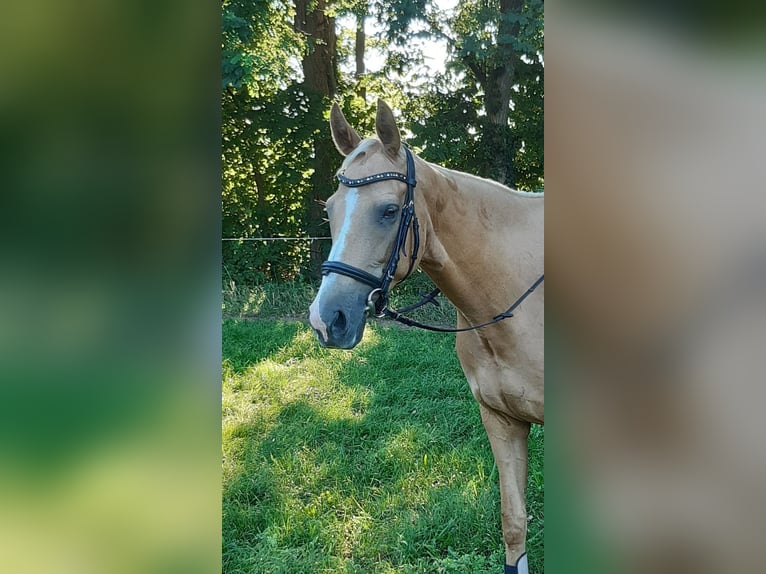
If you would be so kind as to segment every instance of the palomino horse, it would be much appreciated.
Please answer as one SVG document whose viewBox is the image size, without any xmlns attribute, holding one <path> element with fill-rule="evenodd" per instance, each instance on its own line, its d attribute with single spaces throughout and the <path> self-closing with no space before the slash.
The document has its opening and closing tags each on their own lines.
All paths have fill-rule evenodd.
<svg viewBox="0 0 766 574">
<path fill-rule="evenodd" d="M 533 294 L 526 290 L 542 281 L 544 213 L 542 196 L 514 191 L 500 184 L 424 162 L 403 146 L 391 109 L 379 100 L 376 119 L 377 138 L 362 139 L 348 123 L 337 104 L 332 107 L 330 120 L 334 144 L 346 158 L 338 174 L 340 186 L 326 204 L 333 242 L 329 259 L 323 266 L 324 279 L 310 309 L 310 321 L 322 346 L 349 349 L 361 341 L 368 313 L 385 311 L 387 289 L 406 278 L 418 264 L 456 307 L 458 328 L 456 350 L 471 390 L 480 406 L 481 416 L 499 472 L 507 573 L 527 573 L 525 488 L 527 476 L 527 441 L 531 423 L 544 424 L 544 315 L 542 286 Z M 514 308 L 501 313 L 515 300 Z"/>
</svg>

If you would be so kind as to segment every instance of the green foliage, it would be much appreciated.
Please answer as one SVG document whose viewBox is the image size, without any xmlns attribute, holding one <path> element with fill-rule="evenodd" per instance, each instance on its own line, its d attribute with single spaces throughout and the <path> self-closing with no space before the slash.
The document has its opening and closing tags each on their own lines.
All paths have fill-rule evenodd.
<svg viewBox="0 0 766 574">
<path fill-rule="evenodd" d="M 224 122 L 222 127 L 223 141 L 222 230 L 224 237 L 243 237 L 300 236 L 304 234 L 307 205 L 306 198 L 310 191 L 312 142 L 315 131 L 325 127 L 323 119 L 313 118 L 304 112 L 310 105 L 310 96 L 296 83 L 267 97 L 256 97 L 246 90 L 228 90 L 224 92 L 223 103 Z M 222 247 L 224 265 L 228 275 L 242 282 L 250 282 L 262 277 L 290 279 L 296 275 L 308 251 L 305 243 L 272 242 L 260 245 L 250 243 L 224 242 Z"/>
<path fill-rule="evenodd" d="M 521 189 L 538 189 L 543 183 L 543 119 L 542 110 L 543 82 L 542 62 L 543 44 L 543 21 L 542 2 L 535 0 L 520 1 L 503 13 L 499 0 L 478 2 L 461 2 L 455 18 L 451 22 L 452 45 L 455 56 L 452 68 L 455 72 L 461 72 L 484 92 L 483 100 L 486 116 L 476 128 L 480 134 L 479 174 L 495 178 L 497 163 L 509 166 L 505 173 L 507 183 Z M 504 101 L 501 86 L 506 76 L 510 76 L 515 87 L 511 89 L 507 124 L 498 125 L 493 117 L 501 114 Z"/>
<path fill-rule="evenodd" d="M 414 136 L 411 143 L 420 150 L 420 155 L 425 159 L 452 169 L 475 173 L 479 151 L 477 134 L 481 121 L 478 111 L 480 107 L 474 92 L 469 86 L 450 87 L 448 76 L 441 76 L 436 79 L 432 91 L 424 94 L 418 98 L 411 98 L 406 104 L 405 115 L 414 119 L 406 125 Z"/>
<path fill-rule="evenodd" d="M 491 177 L 498 162 L 508 167 L 508 183 L 520 189 L 533 190 L 543 188 L 543 24 L 541 0 L 522 0 L 517 10 L 502 14 L 499 0 L 460 0 L 452 13 L 441 13 L 430 0 L 397 0 L 385 3 L 362 0 L 329 0 L 326 10 L 340 30 L 335 56 L 342 62 L 354 60 L 353 33 L 355 19 L 342 20 L 343 14 L 368 14 L 382 25 L 382 33 L 367 38 L 367 43 L 387 53 L 384 70 L 359 77 L 339 73 L 336 92 L 347 118 L 363 136 L 373 134 L 376 98 L 384 98 L 398 113 L 407 140 L 425 159 L 462 171 Z M 222 4 L 222 224 L 224 237 L 299 237 L 330 234 L 318 219 L 316 202 L 333 193 L 332 169 L 342 161 L 330 140 L 327 118 L 330 101 L 313 93 L 304 85 L 301 59 L 313 45 L 305 33 L 294 30 L 295 6 L 285 0 L 224 0 Z M 224 279 L 244 286 L 272 279 L 291 280 L 306 272 L 309 253 L 308 242 L 223 242 Z M 489 76 L 510 58 L 513 63 L 513 83 L 507 125 L 499 126 L 489 120 Z M 425 57 L 412 41 L 418 38 L 446 40 L 450 52 L 444 73 L 436 74 L 425 66 Z"/>
<path fill-rule="evenodd" d="M 412 120 L 418 146 L 425 150 L 428 159 L 458 169 L 497 179 L 520 189 L 533 190 L 543 187 L 543 3 L 538 0 L 520 1 L 503 12 L 499 0 L 460 1 L 452 14 L 443 12 L 430 3 L 419 0 L 397 0 L 380 8 L 377 13 L 381 22 L 385 22 L 394 52 L 389 58 L 388 68 L 393 71 L 422 69 L 423 57 L 410 41 L 414 36 L 425 36 L 446 41 L 450 52 L 446 74 L 428 79 L 428 91 L 408 90 L 408 115 Z M 507 105 L 500 89 L 505 74 L 512 78 L 513 88 Z M 502 125 L 496 123 L 506 105 L 508 121 Z M 507 166 L 503 173 L 495 173 L 497 164 Z"/>
<path fill-rule="evenodd" d="M 512 159 L 516 172 L 516 188 L 533 191 L 541 190 L 544 186 L 544 70 L 541 62 L 521 63 L 518 69 L 519 83 L 518 92 L 513 96 L 514 107 L 510 114 L 510 129 L 520 143 Z"/>
<path fill-rule="evenodd" d="M 284 16 L 289 12 L 289 5 L 271 0 L 223 0 L 222 7 L 222 87 L 259 86 L 266 89 L 273 88 L 274 80 L 289 75 L 288 57 L 300 55 L 301 39 L 294 32 Z"/>
</svg>

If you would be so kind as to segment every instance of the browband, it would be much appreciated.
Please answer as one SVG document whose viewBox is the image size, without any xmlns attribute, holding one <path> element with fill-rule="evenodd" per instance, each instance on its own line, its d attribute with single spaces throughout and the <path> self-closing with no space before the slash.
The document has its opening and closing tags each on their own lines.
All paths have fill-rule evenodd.
<svg viewBox="0 0 766 574">
<path fill-rule="evenodd" d="M 348 187 L 359 187 L 380 181 L 396 179 L 405 183 L 410 183 L 406 175 L 398 172 L 384 172 L 377 174 L 357 179 L 350 179 L 341 174 L 337 174 L 337 178 L 339 182 Z"/>
</svg>

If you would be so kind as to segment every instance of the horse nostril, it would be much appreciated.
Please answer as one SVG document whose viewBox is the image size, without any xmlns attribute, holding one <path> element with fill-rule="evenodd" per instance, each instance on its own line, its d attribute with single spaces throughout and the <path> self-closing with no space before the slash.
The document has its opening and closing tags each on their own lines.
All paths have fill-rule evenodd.
<svg viewBox="0 0 766 574">
<path fill-rule="evenodd" d="M 345 331 L 346 327 L 346 317 L 342 311 L 337 311 L 334 319 L 332 324 L 333 330 L 337 333 L 341 333 Z"/>
</svg>

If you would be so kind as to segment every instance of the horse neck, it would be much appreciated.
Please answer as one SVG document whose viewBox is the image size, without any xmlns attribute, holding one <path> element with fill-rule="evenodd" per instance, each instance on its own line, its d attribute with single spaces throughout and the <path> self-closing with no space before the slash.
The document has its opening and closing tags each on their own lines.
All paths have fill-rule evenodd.
<svg viewBox="0 0 766 574">
<path fill-rule="evenodd" d="M 421 267 L 470 322 L 486 320 L 488 313 L 503 311 L 509 305 L 512 298 L 521 293 L 543 272 L 543 223 L 542 198 L 533 198 L 490 181 L 430 164 L 422 161 L 418 168 L 418 187 L 424 199 L 425 213 L 417 215 L 421 220 L 425 219 L 426 239 Z"/>
</svg>

